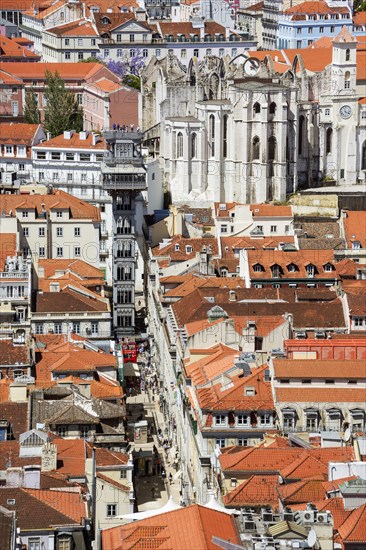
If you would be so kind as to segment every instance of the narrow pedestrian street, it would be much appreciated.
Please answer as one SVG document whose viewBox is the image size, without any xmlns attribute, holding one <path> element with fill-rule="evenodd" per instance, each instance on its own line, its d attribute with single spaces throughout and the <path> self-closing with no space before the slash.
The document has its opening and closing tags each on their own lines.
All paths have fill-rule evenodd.
<svg viewBox="0 0 366 550">
<path fill-rule="evenodd" d="M 149 353 L 145 351 L 138 354 L 137 363 L 139 370 L 135 377 L 126 377 L 126 387 L 127 431 L 134 463 L 135 495 L 136 495 L 135 512 L 161 508 L 167 503 L 170 496 L 178 505 L 182 499 L 180 489 L 181 482 L 179 472 L 177 472 L 177 463 L 175 452 L 167 436 L 168 431 L 164 421 L 164 416 L 160 406 L 159 397 L 159 391 L 155 382 L 156 378 L 149 361 Z"/>
</svg>

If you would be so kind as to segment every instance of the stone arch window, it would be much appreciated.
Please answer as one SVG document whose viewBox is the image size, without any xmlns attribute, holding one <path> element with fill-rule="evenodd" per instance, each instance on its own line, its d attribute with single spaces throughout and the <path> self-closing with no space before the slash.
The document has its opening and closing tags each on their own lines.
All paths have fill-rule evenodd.
<svg viewBox="0 0 366 550">
<path fill-rule="evenodd" d="M 350 61 L 350 49 L 347 48 L 345 52 L 345 59 L 346 61 Z"/>
<path fill-rule="evenodd" d="M 252 145 L 252 160 L 259 160 L 260 158 L 260 140 L 258 136 L 256 136 L 253 138 Z"/>
<path fill-rule="evenodd" d="M 179 158 L 183 157 L 183 135 L 180 131 L 177 135 L 177 158 Z"/>
<path fill-rule="evenodd" d="M 253 107 L 253 113 L 255 114 L 259 114 L 261 111 L 261 107 L 259 103 L 257 102 L 256 102 Z"/>
<path fill-rule="evenodd" d="M 196 158 L 197 154 L 197 135 L 195 132 L 191 134 L 191 159 Z"/>
<path fill-rule="evenodd" d="M 332 128 L 328 128 L 326 131 L 326 154 L 330 154 L 332 151 L 332 140 L 333 132 Z"/>
<path fill-rule="evenodd" d="M 346 71 L 344 78 L 344 88 L 346 89 L 350 89 L 350 76 L 351 76 L 349 71 Z"/>
<path fill-rule="evenodd" d="M 277 142 L 275 137 L 274 136 L 270 136 L 268 140 L 268 161 L 274 161 L 276 160 L 277 152 Z"/>
<path fill-rule="evenodd" d="M 299 125 L 298 144 L 298 151 L 299 155 L 301 155 L 303 151 L 303 144 L 304 132 L 305 122 L 305 118 L 302 114 L 299 119 Z"/>
<path fill-rule="evenodd" d="M 211 153 L 212 158 L 215 154 L 215 118 L 213 114 L 211 114 L 209 118 L 209 140 L 211 152 Z"/>
<path fill-rule="evenodd" d="M 363 143 L 362 148 L 361 164 L 361 168 L 362 170 L 366 170 L 366 139 Z"/>
<path fill-rule="evenodd" d="M 217 99 L 218 90 L 219 86 L 219 79 L 217 75 L 215 74 L 213 74 L 210 79 L 209 94 L 209 99 L 212 100 Z"/>
<path fill-rule="evenodd" d="M 275 102 L 271 102 L 269 106 L 269 114 L 274 115 L 276 114 L 276 111 L 277 107 Z"/>
<path fill-rule="evenodd" d="M 222 146 L 223 154 L 223 158 L 227 158 L 228 148 L 228 115 L 224 115 L 223 120 L 223 148 Z"/>
</svg>

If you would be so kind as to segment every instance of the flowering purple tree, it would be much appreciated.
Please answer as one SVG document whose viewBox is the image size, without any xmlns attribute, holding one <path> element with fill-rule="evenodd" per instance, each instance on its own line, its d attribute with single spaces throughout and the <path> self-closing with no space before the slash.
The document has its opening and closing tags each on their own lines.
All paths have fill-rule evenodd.
<svg viewBox="0 0 366 550">
<path fill-rule="evenodd" d="M 131 50 L 135 54 L 130 57 L 126 57 L 123 59 L 118 61 L 110 59 L 101 59 L 111 71 L 115 74 L 122 80 L 127 76 L 132 75 L 139 76 L 140 72 L 145 65 L 145 61 L 141 51 L 142 50 L 137 49 Z"/>
</svg>

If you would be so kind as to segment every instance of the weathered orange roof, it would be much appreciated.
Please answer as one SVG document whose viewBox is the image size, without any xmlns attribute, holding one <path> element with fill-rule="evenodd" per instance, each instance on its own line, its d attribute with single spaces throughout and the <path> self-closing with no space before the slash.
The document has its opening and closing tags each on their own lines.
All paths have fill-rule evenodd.
<svg viewBox="0 0 366 550">
<path fill-rule="evenodd" d="M 273 362 L 274 370 L 276 378 L 309 378 L 313 379 L 320 378 L 347 378 L 366 379 L 366 363 L 362 360 L 344 360 L 340 361 L 334 360 L 311 360 L 295 359 L 291 360 L 275 359 Z"/>
<path fill-rule="evenodd" d="M 51 33 L 60 36 L 73 36 L 77 37 L 82 36 L 99 36 L 97 32 L 91 22 L 82 19 L 75 21 L 47 29 L 46 33 Z"/>
<path fill-rule="evenodd" d="M 306 402 L 313 403 L 333 403 L 333 404 L 358 402 L 363 403 L 365 402 L 365 388 L 355 388 L 351 387 L 347 388 L 341 388 L 333 387 L 330 389 L 327 387 L 309 387 L 311 388 L 305 387 L 294 388 L 276 387 L 276 401 L 279 403 L 302 403 Z"/>
<path fill-rule="evenodd" d="M 292 210 L 292 206 L 283 206 L 267 204 L 253 204 L 249 206 L 254 218 L 257 217 L 291 217 L 291 219 L 293 215 Z"/>
<path fill-rule="evenodd" d="M 25 145 L 31 146 L 34 142 L 35 136 L 40 126 L 39 124 L 34 124 L 6 122 L 0 122 L 0 144 L 4 144 Z"/>
<path fill-rule="evenodd" d="M 256 507 L 270 505 L 274 511 L 278 511 L 279 500 L 277 491 L 278 481 L 277 476 L 263 476 L 253 475 L 223 497 L 223 502 L 226 507 L 243 507 L 247 506 Z"/>
<path fill-rule="evenodd" d="M 325 491 L 321 480 L 305 480 L 297 482 L 281 485 L 278 486 L 277 490 L 281 499 L 284 504 L 289 505 L 293 503 L 298 503 L 311 502 L 314 500 L 320 500 L 325 498 Z"/>
<path fill-rule="evenodd" d="M 62 134 L 56 137 L 43 141 L 33 148 L 34 150 L 48 148 L 66 148 L 81 149 L 102 150 L 106 150 L 107 148 L 105 140 L 102 136 L 96 134 L 96 139 L 97 141 L 95 145 L 93 145 L 93 132 L 87 132 L 86 139 L 80 139 L 80 133 L 72 132 L 70 138 L 67 138 Z"/>
<path fill-rule="evenodd" d="M 51 442 L 57 446 L 57 471 L 61 474 L 71 476 L 76 476 L 85 477 L 85 440 L 81 439 L 66 439 L 55 437 Z"/>
<path fill-rule="evenodd" d="M 198 550 L 217 550 L 216 546 L 212 541 L 213 536 L 239 544 L 240 540 L 235 524 L 235 520 L 228 514 L 198 505 L 192 505 L 187 507 L 155 516 L 126 525 L 107 529 L 102 531 L 102 540 L 103 550 L 145 550 L 149 548 L 155 548 L 161 550 L 181 549 Z"/>
<path fill-rule="evenodd" d="M 5 262 L 8 256 L 15 256 L 17 252 L 16 245 L 17 235 L 12 233 L 1 233 L 0 256 L 0 271 L 3 271 L 5 266 Z M 1 125 L 0 130 L 1 132 Z"/>
<path fill-rule="evenodd" d="M 58 72 L 61 78 L 65 80 L 86 80 L 105 67 L 99 63 L 85 63 L 81 62 L 77 63 L 69 62 L 52 63 L 52 64 L 45 62 L 29 63 L 17 62 L 7 62 L 5 67 L 4 64 L 1 68 L 12 75 L 26 80 L 39 81 L 46 80 L 46 72 L 51 69 L 54 72 Z"/>
<path fill-rule="evenodd" d="M 55 190 L 52 194 L 40 195 L 27 194 L 17 195 L 0 195 L 0 211 L 10 215 L 11 212 L 14 217 L 16 210 L 23 209 L 36 210 L 38 214 L 44 210 L 49 211 L 54 210 L 65 209 L 69 210 L 71 217 L 75 219 L 89 219 L 96 221 L 100 221 L 100 209 L 61 190 Z"/>
<path fill-rule="evenodd" d="M 106 78 L 103 78 L 94 82 L 93 81 L 93 86 L 95 86 L 101 89 L 102 91 L 109 92 L 115 91 L 122 87 L 121 85 Z"/>
<path fill-rule="evenodd" d="M 21 45 L 16 41 L 5 36 L 1 35 L 0 38 L 0 60 L 6 61 L 8 58 L 14 60 L 34 61 L 38 61 L 41 56 L 33 52 L 27 48 Z"/>
<path fill-rule="evenodd" d="M 123 452 L 115 452 L 108 449 L 100 447 L 95 447 L 96 459 L 96 463 L 97 467 L 117 466 L 126 465 L 128 462 L 129 458 L 127 454 Z M 93 445 L 86 441 L 86 449 L 87 457 L 90 458 L 92 457 L 92 451 Z"/>
<path fill-rule="evenodd" d="M 353 17 L 353 24 L 355 27 L 360 26 L 366 25 L 366 12 L 364 11 L 358 11 Z"/>
<path fill-rule="evenodd" d="M 347 210 L 346 215 L 343 219 L 345 234 L 346 239 L 348 248 L 352 248 L 352 243 L 358 241 L 361 248 L 366 248 L 366 211 L 353 211 Z"/>
<path fill-rule="evenodd" d="M 50 506 L 56 510 L 69 517 L 74 521 L 78 523 L 82 523 L 83 519 L 88 517 L 87 504 L 80 491 L 76 492 L 74 491 L 61 490 L 29 489 L 24 489 L 27 493 Z"/>
<path fill-rule="evenodd" d="M 350 515 L 338 530 L 338 532 L 344 544 L 345 543 L 366 543 L 366 504 L 362 504 L 358 509 L 352 511 Z"/>
<path fill-rule="evenodd" d="M 350 10 L 346 7 L 336 6 L 338 7 L 329 7 L 325 1 L 307 1 L 302 3 L 301 3 L 284 10 L 283 14 L 303 14 L 307 15 L 318 14 L 333 14 L 350 13 Z"/>
<path fill-rule="evenodd" d="M 56 272 L 66 272 L 68 271 L 73 272 L 83 278 L 87 278 L 98 279 L 103 277 L 103 273 L 102 270 L 82 260 L 76 259 L 40 259 L 38 262 L 38 266 L 44 269 L 44 278 L 52 278 L 57 276 Z"/>
</svg>

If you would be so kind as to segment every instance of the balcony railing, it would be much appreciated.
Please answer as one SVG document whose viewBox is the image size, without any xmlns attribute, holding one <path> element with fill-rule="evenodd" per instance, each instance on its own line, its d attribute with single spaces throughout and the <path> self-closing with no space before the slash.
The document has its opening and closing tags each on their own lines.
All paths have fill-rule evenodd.
<svg viewBox="0 0 366 550">
<path fill-rule="evenodd" d="M 109 176 L 104 178 L 103 185 L 106 190 L 119 190 L 123 189 L 128 190 L 144 190 L 146 187 L 146 180 L 145 175 L 123 175 Z"/>
</svg>

